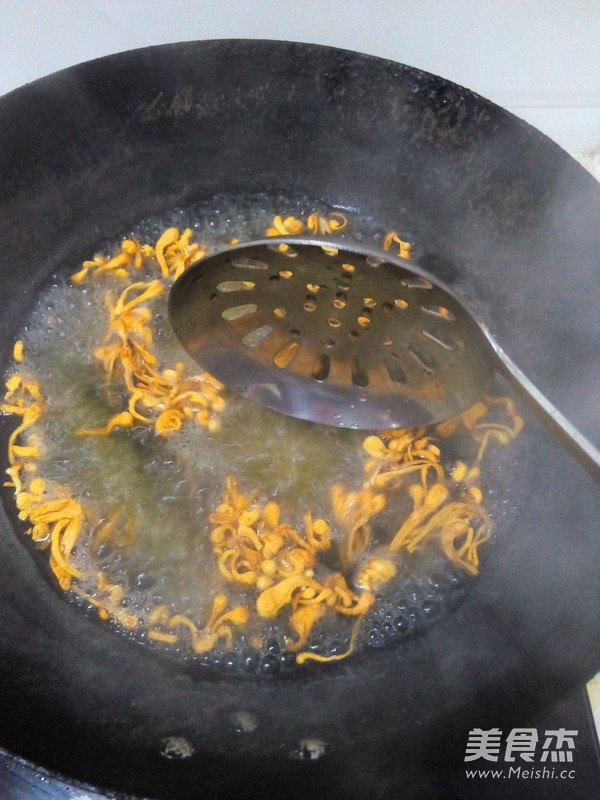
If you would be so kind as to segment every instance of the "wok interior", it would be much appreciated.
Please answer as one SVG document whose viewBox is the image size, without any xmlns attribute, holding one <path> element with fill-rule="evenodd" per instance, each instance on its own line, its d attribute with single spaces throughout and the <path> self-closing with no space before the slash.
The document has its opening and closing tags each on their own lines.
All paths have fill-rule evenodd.
<svg viewBox="0 0 600 800">
<path fill-rule="evenodd" d="M 593 288 L 598 286 L 600 242 L 599 188 L 565 153 L 528 126 L 469 91 L 414 69 L 342 51 L 292 43 L 223 41 L 174 45 L 127 53 L 76 67 L 20 89 L 0 100 L 2 236 L 0 328 L 5 359 L 40 284 L 65 259 L 74 265 L 94 248 L 142 220 L 221 195 L 264 193 L 266 198 L 312 196 L 328 207 L 407 231 L 423 246 L 421 264 L 474 303 L 506 350 L 588 437 L 598 439 L 593 420 L 599 392 L 598 318 Z M 597 520 L 600 512 L 596 486 L 529 415 L 524 438 L 497 491 L 507 493 L 497 522 L 506 529 L 465 602 L 453 615 L 415 641 L 282 682 L 197 681 L 94 627 L 53 593 L 17 537 L 7 489 L 1 521 L 0 602 L 3 625 L 0 689 L 4 712 L 0 727 L 0 744 L 43 765 L 87 781 L 153 796 L 188 797 L 201 785 L 218 794 L 261 796 L 274 779 L 294 783 L 288 794 L 327 790 L 333 796 L 376 796 L 412 776 L 440 774 L 461 760 L 468 728 L 531 721 L 552 702 L 589 678 L 600 664 Z M 165 761 L 159 743 L 174 735 L 192 742 L 196 751 L 190 759 Z M 230 716 L 242 709 L 255 713 L 261 722 L 251 737 L 238 733 Z M 329 749 L 316 763 L 303 763 L 301 742 L 325 741 Z M 11 423 L 1 420 L 4 443 Z"/>
</svg>

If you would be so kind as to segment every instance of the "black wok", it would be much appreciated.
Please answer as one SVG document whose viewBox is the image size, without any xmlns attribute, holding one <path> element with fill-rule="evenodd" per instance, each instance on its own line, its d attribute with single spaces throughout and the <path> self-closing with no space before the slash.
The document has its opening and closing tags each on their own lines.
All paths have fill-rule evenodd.
<svg viewBox="0 0 600 800">
<path fill-rule="evenodd" d="M 0 331 L 4 359 L 40 285 L 62 262 L 73 262 L 143 218 L 233 192 L 313 197 L 319 204 L 407 231 L 421 244 L 422 264 L 477 304 L 497 339 L 541 389 L 597 446 L 600 387 L 600 187 L 572 159 L 537 131 L 470 91 L 414 69 L 375 58 L 310 45 L 254 41 L 218 41 L 174 45 L 129 52 L 74 67 L 13 92 L 0 100 Z M 445 796 L 446 775 L 462 761 L 468 729 L 531 723 L 600 668 L 599 488 L 532 417 L 526 415 L 526 431 L 509 468 L 502 471 L 495 492 L 498 539 L 464 603 L 438 624 L 400 645 L 282 680 L 208 680 L 167 665 L 87 620 L 51 589 L 15 531 L 8 489 L 0 519 L 0 745 L 49 768 L 91 783 L 154 797 L 309 797 L 313 793 L 350 798 Z M 197 748 L 191 759 L 167 760 L 160 754 L 160 740 L 182 735 Z M 250 736 L 234 732 L 230 713 L 242 709 L 256 714 L 260 725 Z M 325 741 L 329 749 L 318 761 L 303 760 L 298 744 L 307 738 Z M 2 420 L 4 442 L 12 422 Z"/>
</svg>

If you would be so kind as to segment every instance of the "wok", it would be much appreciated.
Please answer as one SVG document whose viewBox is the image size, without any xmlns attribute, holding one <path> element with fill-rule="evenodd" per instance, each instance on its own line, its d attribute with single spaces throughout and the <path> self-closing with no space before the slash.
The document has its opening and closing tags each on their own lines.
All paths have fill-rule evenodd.
<svg viewBox="0 0 600 800">
<path fill-rule="evenodd" d="M 474 303 L 500 343 L 558 408 L 598 446 L 597 418 L 600 393 L 600 187 L 567 154 L 534 129 L 469 90 L 407 66 L 344 51 L 303 44 L 255 41 L 211 41 L 163 46 L 124 53 L 73 67 L 13 92 L 0 100 L 0 235 L 1 339 L 4 359 L 41 283 L 62 263 L 72 264 L 141 219 L 223 195 L 308 196 L 318 205 L 408 232 L 421 244 L 420 263 Z M 93 784 L 154 797 L 307 797 L 317 792 L 347 798 L 452 796 L 448 776 L 461 761 L 470 728 L 531 723 L 600 669 L 599 488 L 528 413 L 525 432 L 510 464 L 499 472 L 494 490 L 497 537 L 477 581 L 459 607 L 421 636 L 320 669 L 307 669 L 283 680 L 206 679 L 164 663 L 85 618 L 51 589 L 19 536 L 8 489 L 0 520 L 0 745 L 50 769 Z M 165 760 L 159 743 L 168 736 L 183 736 L 196 748 L 190 759 Z M 250 710 L 260 721 L 252 735 L 234 732 L 230 719 L 236 710 Z M 303 760 L 300 742 L 313 738 L 329 744 L 323 758 Z M 12 422 L 3 419 L 3 447 Z"/>
</svg>

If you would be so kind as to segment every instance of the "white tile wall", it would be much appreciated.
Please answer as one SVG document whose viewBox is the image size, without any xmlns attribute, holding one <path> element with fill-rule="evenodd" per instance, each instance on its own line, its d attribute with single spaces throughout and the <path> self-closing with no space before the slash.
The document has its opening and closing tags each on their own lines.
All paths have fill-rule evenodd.
<svg viewBox="0 0 600 800">
<path fill-rule="evenodd" d="M 241 37 L 296 40 L 332 45 L 374 54 L 422 68 L 471 88 L 531 122 L 572 153 L 587 154 L 600 146 L 600 3 L 596 0 L 125 0 L 123 0 L 0 0 L 0 94 L 50 72 L 91 58 L 146 45 L 194 39 Z"/>
</svg>

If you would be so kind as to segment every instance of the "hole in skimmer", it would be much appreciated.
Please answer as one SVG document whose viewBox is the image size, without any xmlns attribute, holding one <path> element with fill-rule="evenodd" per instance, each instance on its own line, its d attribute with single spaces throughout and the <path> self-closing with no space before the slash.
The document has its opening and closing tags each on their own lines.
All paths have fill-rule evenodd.
<svg viewBox="0 0 600 800">
<path fill-rule="evenodd" d="M 431 282 L 424 278 L 420 276 L 411 276 L 405 278 L 401 280 L 402 285 L 410 289 L 423 289 L 430 290 L 433 288 Z"/>
<path fill-rule="evenodd" d="M 351 366 L 352 382 L 354 386 L 361 388 L 365 388 L 369 383 L 368 373 L 362 359 L 357 358 L 352 360 Z"/>
<path fill-rule="evenodd" d="M 402 385 L 407 383 L 407 377 L 401 365 L 400 359 L 396 353 L 388 353 L 383 358 L 383 362 L 390 378 L 396 384 Z"/>
<path fill-rule="evenodd" d="M 231 280 L 229 281 L 225 281 L 217 284 L 217 290 L 223 293 L 239 291 L 249 291 L 255 288 L 255 283 L 251 281 L 239 280 Z"/>
<path fill-rule="evenodd" d="M 270 336 L 274 329 L 271 325 L 264 325 L 249 332 L 242 337 L 242 343 L 247 347 L 253 348 L 257 346 Z"/>
<path fill-rule="evenodd" d="M 222 317 L 227 321 L 231 321 L 245 317 L 256 312 L 257 308 L 257 304 L 245 304 L 227 308 L 222 313 Z"/>
<path fill-rule="evenodd" d="M 299 342 L 293 341 L 284 346 L 274 357 L 273 361 L 276 366 L 282 368 L 288 367 L 292 361 L 299 347 Z"/>
<path fill-rule="evenodd" d="M 317 359 L 313 367 L 312 374 L 313 378 L 318 381 L 323 381 L 328 378 L 330 369 L 330 357 L 326 354 L 321 354 Z"/>
<path fill-rule="evenodd" d="M 294 258 L 298 256 L 298 251 L 297 251 L 289 245 L 283 243 L 279 244 L 272 243 L 274 244 L 268 244 L 267 246 L 270 250 L 286 256 L 290 258 Z"/>
<path fill-rule="evenodd" d="M 236 257 L 231 261 L 233 268 L 244 269 L 265 270 L 269 268 L 269 266 L 266 262 L 261 259 L 248 257 Z"/>
<path fill-rule="evenodd" d="M 444 307 L 439 305 L 429 304 L 420 304 L 421 310 L 436 317 L 446 320 L 451 322 L 455 320 L 454 314 L 448 309 Z"/>
<path fill-rule="evenodd" d="M 432 358 L 424 351 L 420 348 L 414 345 L 410 345 L 407 349 L 410 354 L 424 371 L 429 374 L 431 374 L 435 368 L 435 364 Z"/>
<path fill-rule="evenodd" d="M 432 330 L 427 328 L 422 328 L 421 331 L 424 336 L 430 341 L 446 350 L 453 350 L 454 346 L 452 342 L 448 337 L 436 330 Z"/>
</svg>

